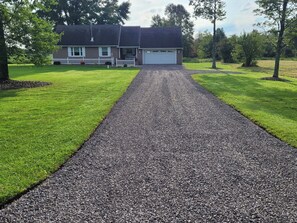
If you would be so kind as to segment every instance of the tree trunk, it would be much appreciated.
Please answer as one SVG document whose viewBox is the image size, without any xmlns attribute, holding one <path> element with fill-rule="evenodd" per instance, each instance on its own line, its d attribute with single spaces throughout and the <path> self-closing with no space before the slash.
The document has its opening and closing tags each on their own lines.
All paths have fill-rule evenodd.
<svg viewBox="0 0 297 223">
<path fill-rule="evenodd" d="M 214 8 L 214 12 L 213 27 L 213 39 L 212 54 L 212 69 L 216 69 L 217 68 L 216 65 L 216 0 L 215 0 L 214 5 L 215 3 Z"/>
<path fill-rule="evenodd" d="M 213 36 L 213 40 L 212 55 L 212 68 L 214 69 L 218 68 L 216 66 L 216 22 L 214 19 L 214 23 Z"/>
<path fill-rule="evenodd" d="M 248 57 L 247 57 L 245 61 L 245 62 L 244 66 L 247 67 L 251 67 L 252 59 Z"/>
<path fill-rule="evenodd" d="M 7 52 L 6 46 L 4 33 L 4 29 L 3 20 L 4 20 L 3 15 L 1 8 L 0 9 L 0 82 L 3 81 L 8 80 L 9 78 L 8 69 Z"/>
<path fill-rule="evenodd" d="M 283 3 L 282 14 L 280 24 L 280 29 L 278 37 L 276 52 L 275 60 L 275 64 L 274 69 L 273 78 L 279 78 L 279 75 L 280 59 L 283 47 L 283 42 L 285 27 L 286 13 L 287 9 L 287 5 L 289 0 L 284 0 Z"/>
</svg>

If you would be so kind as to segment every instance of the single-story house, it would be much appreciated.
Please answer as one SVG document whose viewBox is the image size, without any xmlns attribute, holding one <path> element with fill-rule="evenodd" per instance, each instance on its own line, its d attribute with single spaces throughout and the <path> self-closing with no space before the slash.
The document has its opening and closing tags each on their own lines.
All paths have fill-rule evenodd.
<svg viewBox="0 0 297 223">
<path fill-rule="evenodd" d="M 181 29 L 177 27 L 143 28 L 136 26 L 106 25 L 58 25 L 56 29 L 56 33 L 63 33 L 61 39 L 58 44 L 61 48 L 53 54 L 53 61 L 63 64 L 79 64 L 83 63 L 88 64 L 107 64 L 107 62 L 119 66 L 125 65 L 130 66 L 146 64 L 182 64 L 183 50 Z"/>
</svg>

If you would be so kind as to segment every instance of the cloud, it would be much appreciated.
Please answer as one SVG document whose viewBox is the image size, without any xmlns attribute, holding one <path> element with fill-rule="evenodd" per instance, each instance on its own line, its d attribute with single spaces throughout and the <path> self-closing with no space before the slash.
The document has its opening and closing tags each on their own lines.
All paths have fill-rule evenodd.
<svg viewBox="0 0 297 223">
<path fill-rule="evenodd" d="M 252 9 L 252 4 L 251 3 L 247 3 L 240 11 L 242 12 L 251 11 Z"/>
<path fill-rule="evenodd" d="M 257 22 L 257 18 L 252 11 L 257 7 L 255 0 L 226 0 L 227 19 L 218 22 L 218 28 L 224 28 L 227 35 L 238 34 L 242 33 L 244 31 L 248 32 L 255 28 L 253 25 Z M 153 15 L 159 14 L 162 16 L 164 15 L 165 7 L 173 1 L 170 0 L 129 0 L 131 4 L 131 9 L 130 20 L 126 22 L 126 25 L 138 25 L 146 27 L 151 25 L 151 19 Z M 212 31 L 212 23 L 209 21 L 201 19 L 197 19 L 193 17 L 195 33 L 206 31 L 204 30 Z M 193 15 L 193 8 L 189 4 L 189 0 L 179 0 L 177 4 L 182 4 Z M 120 0 L 119 2 L 128 1 L 126 0 Z"/>
</svg>

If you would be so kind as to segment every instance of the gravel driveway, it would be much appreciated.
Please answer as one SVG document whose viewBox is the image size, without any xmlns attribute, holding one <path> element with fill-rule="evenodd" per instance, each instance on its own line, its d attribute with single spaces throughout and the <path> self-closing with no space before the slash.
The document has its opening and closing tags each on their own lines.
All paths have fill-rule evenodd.
<svg viewBox="0 0 297 223">
<path fill-rule="evenodd" d="M 272 136 L 217 99 L 191 80 L 189 73 L 178 66 L 145 66 L 127 92 L 81 150 L 58 171 L 43 183 L 0 211 L 0 222 L 151 222 L 297 222 L 297 151 Z"/>
</svg>

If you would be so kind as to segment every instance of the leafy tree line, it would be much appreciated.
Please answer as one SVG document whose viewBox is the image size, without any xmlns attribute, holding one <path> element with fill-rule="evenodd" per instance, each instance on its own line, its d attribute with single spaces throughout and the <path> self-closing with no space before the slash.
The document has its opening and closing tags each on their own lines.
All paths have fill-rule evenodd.
<svg viewBox="0 0 297 223">
<path fill-rule="evenodd" d="M 44 63 L 46 59 L 46 56 L 56 49 L 56 44 L 60 36 L 53 32 L 53 28 L 51 23 L 38 17 L 36 11 L 41 10 L 48 11 L 49 9 L 45 8 L 43 4 L 49 4 L 53 3 L 52 0 L 37 0 L 33 1 L 27 0 L 18 1 L 10 0 L 3 0 L 0 4 L 0 81 L 7 80 L 9 79 L 7 62 L 8 62 L 8 55 L 18 52 L 20 49 L 25 50 L 30 61 L 38 65 Z"/>
<path fill-rule="evenodd" d="M 56 0 L 56 4 L 47 3 L 47 7 L 52 9 L 49 11 L 40 10 L 38 13 L 41 17 L 53 21 L 57 25 L 73 25 L 90 24 L 90 22 L 97 24 L 124 24 L 129 17 L 130 9 L 131 4 L 127 1 L 120 4 L 119 5 L 118 0 Z"/>
<path fill-rule="evenodd" d="M 161 17 L 160 15 L 156 15 L 152 17 L 152 22 L 151 27 L 156 27 L 177 26 L 181 28 L 182 34 L 183 48 L 184 46 L 183 54 L 187 57 L 192 56 L 193 52 L 194 32 L 194 24 L 192 20 L 191 22 L 191 16 L 189 12 L 185 9 L 183 5 L 177 4 L 178 5 L 170 4 L 166 6 L 165 13 L 165 17 Z"/>
<path fill-rule="evenodd" d="M 60 36 L 54 32 L 54 27 L 59 24 L 71 25 L 78 24 L 89 24 L 90 22 L 98 24 L 123 24 L 128 18 L 130 11 L 130 3 L 127 1 L 119 4 L 117 0 L 0 0 L 0 81 L 5 81 L 9 79 L 8 66 L 8 58 L 12 62 L 22 62 L 26 63 L 30 62 L 39 65 L 45 64 L 48 60 L 48 55 L 52 53 L 57 49 L 56 45 L 59 40 Z"/>
<path fill-rule="evenodd" d="M 226 14 L 225 7 L 225 2 L 221 0 L 190 0 L 190 5 L 194 7 L 194 16 L 197 18 L 202 18 L 211 21 L 213 24 L 213 29 L 212 50 L 212 68 L 216 70 L 216 56 L 217 52 L 216 37 L 216 25 L 217 21 L 219 21 L 225 19 Z"/>
<path fill-rule="evenodd" d="M 273 32 L 260 33 L 260 32 L 255 30 L 249 33 L 243 33 L 240 35 L 234 35 L 227 37 L 223 29 L 217 28 L 216 35 L 215 39 L 217 48 L 216 53 L 216 60 L 221 60 L 226 63 L 242 62 L 244 66 L 252 66 L 256 64 L 256 58 L 274 58 L 276 55 L 276 49 L 275 44 L 277 41 L 277 33 Z M 205 31 L 197 35 L 194 42 L 195 55 L 199 58 L 212 58 L 213 37 L 210 32 Z M 282 52 L 281 56 L 287 58 L 293 57 L 297 57 L 297 46 L 296 35 L 288 35 L 284 40 L 284 49 Z M 293 30 L 289 31 L 293 33 Z"/>
<path fill-rule="evenodd" d="M 279 71 L 280 59 L 283 52 L 287 45 L 286 43 L 286 39 L 290 39 L 296 43 L 296 42 L 297 0 L 256 0 L 255 2 L 259 7 L 254 11 L 256 15 L 264 16 L 264 22 L 258 24 L 258 25 L 269 29 L 269 31 L 276 40 L 270 42 L 274 48 L 271 49 L 275 55 L 275 65 L 273 74 L 273 78 L 278 79 L 279 77 Z M 237 52 L 241 50 L 238 56 L 243 55 L 245 59 L 244 66 L 251 66 L 256 56 L 260 54 L 261 49 L 263 49 L 260 36 L 255 30 L 254 32 L 244 34 L 238 38 L 234 36 L 228 40 L 227 38 L 221 43 L 220 52 L 228 55 L 225 59 L 231 60 L 236 58 L 232 54 L 233 50 L 237 48 Z M 213 23 L 212 46 L 211 45 L 212 55 L 212 68 L 216 68 L 216 63 L 215 63 L 218 54 L 216 36 L 216 21 L 224 19 L 226 14 L 224 9 L 225 5 L 225 1 L 221 0 L 190 0 L 190 5 L 192 5 L 194 9 L 194 13 L 195 17 L 200 17 L 209 20 Z M 204 38 L 208 38 L 210 37 L 207 33 Z M 290 48 L 287 48 L 287 54 L 288 52 Z M 207 45 L 206 48 L 211 46 Z"/>
</svg>

